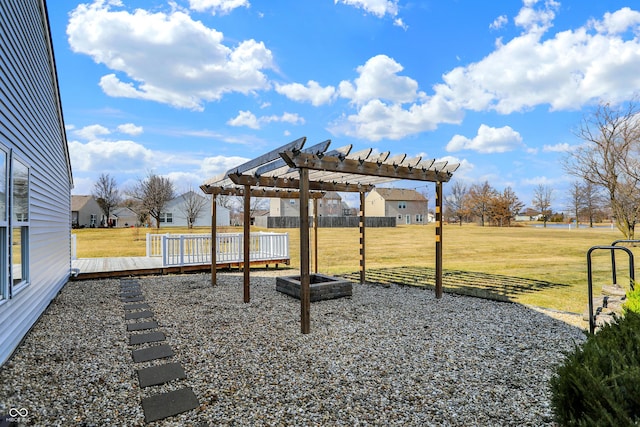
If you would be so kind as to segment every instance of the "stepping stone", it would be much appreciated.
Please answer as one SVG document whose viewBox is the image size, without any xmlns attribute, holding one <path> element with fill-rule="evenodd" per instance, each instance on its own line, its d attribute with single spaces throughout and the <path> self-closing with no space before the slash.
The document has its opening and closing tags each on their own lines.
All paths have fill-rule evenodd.
<svg viewBox="0 0 640 427">
<path fill-rule="evenodd" d="M 120 296 L 122 298 L 126 298 L 141 297 L 143 296 L 141 292 L 137 291 L 136 292 L 126 293 L 121 293 Z"/>
<path fill-rule="evenodd" d="M 162 384 L 177 379 L 187 378 L 183 368 L 180 363 L 169 363 L 163 365 L 155 366 L 143 369 L 137 370 L 139 382 L 141 388 Z"/>
<path fill-rule="evenodd" d="M 121 301 L 125 303 L 132 302 L 137 302 L 144 301 L 144 297 L 142 296 L 139 296 L 135 297 L 123 297 L 122 296 Z"/>
<path fill-rule="evenodd" d="M 160 345 L 132 351 L 132 355 L 134 362 L 138 363 L 141 362 L 169 357 L 174 356 L 175 354 L 169 345 L 163 344 L 165 345 Z"/>
<path fill-rule="evenodd" d="M 151 321 L 147 322 L 140 322 L 127 324 L 127 331 L 136 331 L 148 329 L 153 329 L 158 327 L 158 323 L 155 321 Z"/>
<path fill-rule="evenodd" d="M 136 345 L 140 344 L 160 341 L 164 341 L 166 337 L 163 332 L 151 332 L 149 333 L 130 335 L 130 345 Z"/>
<path fill-rule="evenodd" d="M 176 415 L 189 410 L 197 408 L 199 404 L 198 400 L 191 388 L 184 388 L 174 391 L 155 395 L 142 399 L 142 405 L 145 416 L 145 421 L 147 423 Z"/>
<path fill-rule="evenodd" d="M 151 307 L 146 303 L 141 303 L 137 304 L 134 304 L 126 305 L 125 304 L 124 309 L 128 311 L 142 309 L 148 309 Z"/>
<path fill-rule="evenodd" d="M 151 311 L 146 310 L 146 311 L 133 312 L 125 313 L 125 320 L 138 319 L 144 318 L 153 317 L 154 313 Z"/>
</svg>

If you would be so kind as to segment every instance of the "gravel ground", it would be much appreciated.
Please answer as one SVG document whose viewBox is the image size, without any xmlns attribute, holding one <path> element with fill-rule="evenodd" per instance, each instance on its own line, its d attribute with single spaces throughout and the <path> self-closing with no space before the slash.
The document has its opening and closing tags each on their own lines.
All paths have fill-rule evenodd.
<svg viewBox="0 0 640 427">
<path fill-rule="evenodd" d="M 219 273 L 217 286 L 212 288 L 207 274 L 139 278 L 142 291 L 175 354 L 172 358 L 133 364 L 131 350 L 152 345 L 130 346 L 124 313 L 118 279 L 70 282 L 45 312 L 13 357 L 0 370 L 0 414 L 8 414 L 10 408 L 28 408 L 28 415 L 19 420 L 26 425 L 145 425 L 141 399 L 150 395 L 191 386 L 199 400 L 199 408 L 147 425 L 302 425 L 307 426 L 424 425 L 496 426 L 553 425 L 547 383 L 563 354 L 585 339 L 582 330 L 524 306 L 446 294 L 438 301 L 432 292 L 410 287 L 354 286 L 353 297 L 311 304 L 311 335 L 299 333 L 300 302 L 275 291 L 273 274 L 252 273 L 251 303 L 242 303 L 242 275 Z M 188 378 L 140 390 L 135 369 L 169 362 L 181 362 Z"/>
</svg>

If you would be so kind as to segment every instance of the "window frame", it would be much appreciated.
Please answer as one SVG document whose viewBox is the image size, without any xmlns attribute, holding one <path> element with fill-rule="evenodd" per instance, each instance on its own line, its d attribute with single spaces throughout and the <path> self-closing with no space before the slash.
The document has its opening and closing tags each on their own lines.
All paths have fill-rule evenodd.
<svg viewBox="0 0 640 427">
<path fill-rule="evenodd" d="M 31 206 L 30 200 L 31 190 L 31 168 L 29 164 L 11 151 L 8 159 L 9 169 L 8 184 L 9 202 L 7 215 L 8 219 L 7 232 L 11 229 L 11 233 L 7 233 L 8 247 L 7 256 L 2 258 L 2 262 L 6 261 L 9 267 L 7 272 L 8 276 L 9 298 L 13 298 L 30 284 L 30 224 L 31 214 L 30 210 Z M 15 209 L 16 204 L 15 193 L 15 177 L 14 173 L 15 169 L 14 162 L 19 163 L 26 171 L 26 213 L 27 219 L 18 219 L 18 213 Z M 15 283 L 14 274 L 14 260 L 16 257 L 14 251 L 14 229 L 19 229 L 20 237 L 20 281 Z"/>
<path fill-rule="evenodd" d="M 9 261 L 9 252 L 10 248 L 8 240 L 9 220 L 9 193 L 10 189 L 9 182 L 9 164 L 11 157 L 11 151 L 3 145 L 0 145 L 0 155 L 4 155 L 4 167 L 3 174 L 4 184 L 4 193 L 0 189 L 0 199 L 4 195 L 4 212 L 0 211 L 0 305 L 5 303 L 12 297 L 12 290 L 10 286 L 10 278 L 8 265 Z M 0 175 L 2 172 L 0 162 Z"/>
</svg>

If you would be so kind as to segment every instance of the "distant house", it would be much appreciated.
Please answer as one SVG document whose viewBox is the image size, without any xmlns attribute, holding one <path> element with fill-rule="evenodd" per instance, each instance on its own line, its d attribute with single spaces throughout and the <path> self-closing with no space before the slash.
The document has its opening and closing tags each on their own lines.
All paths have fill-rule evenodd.
<svg viewBox="0 0 640 427">
<path fill-rule="evenodd" d="M 201 206 L 199 213 L 193 223 L 193 227 L 204 226 L 211 227 L 211 200 L 193 191 L 189 191 L 175 198 L 168 202 L 160 216 L 160 223 L 161 227 L 184 227 L 188 226 L 187 214 L 196 210 L 188 207 L 190 206 Z M 217 204 L 216 211 L 216 226 L 230 226 L 230 210 Z"/>
<path fill-rule="evenodd" d="M 325 194 L 321 199 L 318 199 L 318 216 L 332 217 L 345 216 L 347 206 L 343 203 L 342 198 L 339 193 L 330 191 Z M 270 198 L 270 204 L 269 215 L 273 217 L 298 217 L 300 208 L 299 199 L 288 199 Z M 309 214 L 313 216 L 313 203 L 310 202 Z"/>
<path fill-rule="evenodd" d="M 125 207 L 116 207 L 111 211 L 110 216 L 110 221 L 113 227 L 128 227 L 137 225 L 138 219 L 136 213 L 129 208 Z"/>
<path fill-rule="evenodd" d="M 71 195 L 71 206 L 72 226 L 75 228 L 83 228 L 88 227 L 92 228 L 101 226 L 105 226 L 105 217 L 99 205 L 93 196 L 89 195 Z"/>
<path fill-rule="evenodd" d="M 71 191 L 73 181 L 60 98 L 46 5 L 44 0 L 2 1 L 2 36 L 0 40 L 2 59 L 0 94 L 2 98 L 0 129 L 0 195 L 0 295 L 0 365 L 7 360 L 50 303 L 69 279 L 71 272 Z"/>
<path fill-rule="evenodd" d="M 428 212 L 428 201 L 425 196 L 415 190 L 407 189 L 385 188 L 375 188 L 365 197 L 365 216 L 377 216 L 392 217 L 396 219 L 396 224 L 423 224 L 429 221 Z"/>
<path fill-rule="evenodd" d="M 524 212 L 521 212 L 516 215 L 515 216 L 515 221 L 537 221 L 541 219 L 543 215 L 536 210 L 535 210 L 531 208 L 527 208 Z"/>
</svg>

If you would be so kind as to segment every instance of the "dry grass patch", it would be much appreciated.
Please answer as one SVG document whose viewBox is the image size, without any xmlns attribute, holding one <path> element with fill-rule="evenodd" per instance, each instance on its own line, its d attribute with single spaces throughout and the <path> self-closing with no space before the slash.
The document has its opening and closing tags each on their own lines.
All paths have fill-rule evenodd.
<svg viewBox="0 0 640 427">
<path fill-rule="evenodd" d="M 587 304 L 586 251 L 594 245 L 607 245 L 622 236 L 618 231 L 607 228 L 558 229 L 554 228 L 516 227 L 505 228 L 483 227 L 465 224 L 461 227 L 457 225 L 445 225 L 443 235 L 444 269 L 504 276 L 529 280 L 559 285 L 546 287 L 514 296 L 514 301 L 572 312 L 582 312 Z M 394 228 L 367 228 L 366 233 L 366 269 L 396 267 L 433 267 L 435 260 L 435 225 L 420 226 L 401 226 Z M 78 236 L 78 257 L 144 256 L 146 233 L 209 233 L 210 229 L 201 227 L 190 230 L 185 228 L 139 229 L 85 229 L 72 231 Z M 331 274 L 348 274 L 359 270 L 359 233 L 357 228 L 318 229 L 319 272 Z M 598 286 L 610 282 L 610 261 L 608 252 L 598 252 L 594 258 L 594 269 Z M 299 264 L 299 229 L 272 230 L 267 231 L 290 233 L 291 266 L 296 269 Z M 624 256 L 618 256 L 618 283 L 626 284 L 628 279 L 628 265 Z M 225 227 L 222 232 L 243 232 L 240 227 Z"/>
</svg>

